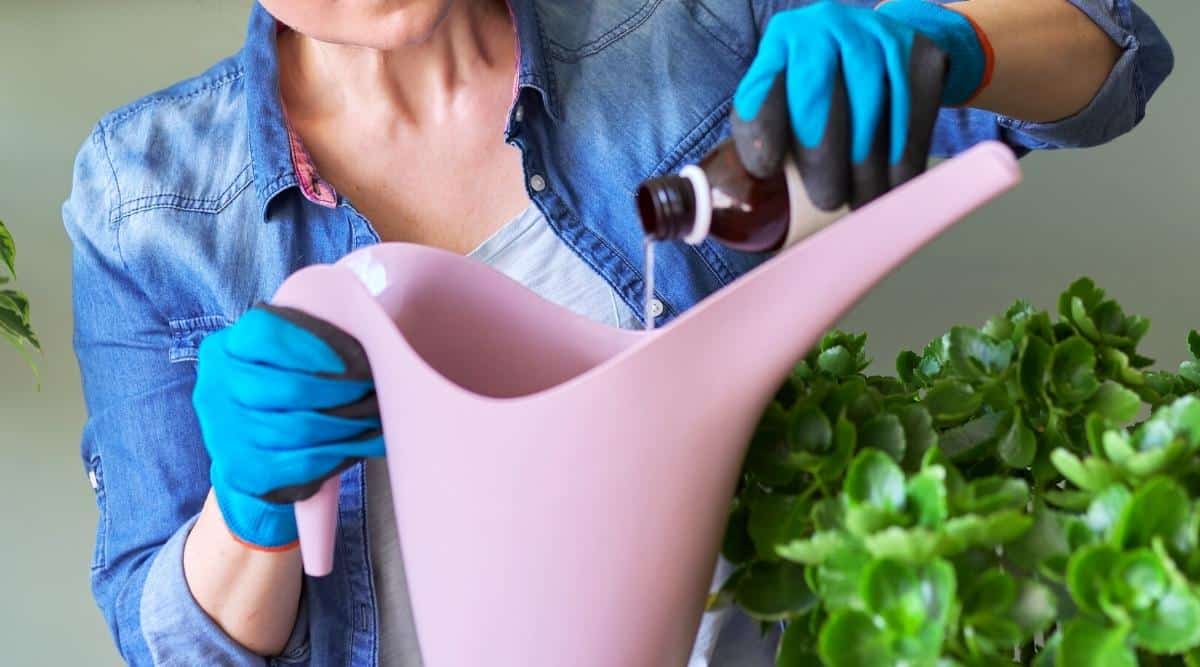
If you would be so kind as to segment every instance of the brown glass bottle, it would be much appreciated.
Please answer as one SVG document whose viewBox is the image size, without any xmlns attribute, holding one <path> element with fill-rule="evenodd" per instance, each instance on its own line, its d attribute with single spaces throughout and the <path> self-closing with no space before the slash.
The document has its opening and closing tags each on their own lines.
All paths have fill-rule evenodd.
<svg viewBox="0 0 1200 667">
<path fill-rule="evenodd" d="M 732 139 L 719 145 L 694 167 L 688 167 L 678 174 L 648 180 L 638 188 L 636 199 L 645 235 L 652 240 L 684 240 L 695 245 L 707 238 L 712 238 L 731 248 L 752 252 L 776 251 L 816 231 L 840 216 L 841 212 L 824 212 L 812 207 L 794 163 L 789 159 L 780 173 L 769 179 L 758 179 L 743 168 Z"/>
</svg>

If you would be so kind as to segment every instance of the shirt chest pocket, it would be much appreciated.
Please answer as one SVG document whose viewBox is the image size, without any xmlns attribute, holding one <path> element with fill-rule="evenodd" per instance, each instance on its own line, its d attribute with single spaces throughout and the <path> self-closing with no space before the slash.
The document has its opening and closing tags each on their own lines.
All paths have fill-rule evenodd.
<svg viewBox="0 0 1200 667">
<path fill-rule="evenodd" d="M 196 362 L 201 342 L 210 334 L 225 328 L 232 324 L 231 320 L 222 315 L 205 315 L 196 317 L 174 319 L 170 320 L 171 341 L 169 351 L 169 360 L 173 363 Z"/>
</svg>

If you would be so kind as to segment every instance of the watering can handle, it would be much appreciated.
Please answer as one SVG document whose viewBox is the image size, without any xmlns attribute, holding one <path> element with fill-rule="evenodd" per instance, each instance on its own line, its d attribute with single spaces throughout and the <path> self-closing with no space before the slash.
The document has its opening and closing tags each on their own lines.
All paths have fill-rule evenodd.
<svg viewBox="0 0 1200 667">
<path fill-rule="evenodd" d="M 326 576 L 332 569 L 333 545 L 328 536 L 336 535 L 339 482 L 341 473 L 359 463 L 361 459 L 348 458 L 320 478 L 307 483 L 275 489 L 263 496 L 264 500 L 276 503 L 294 503 L 302 557 L 307 573 L 313 576 Z M 370 363 L 364 348 L 353 336 L 331 323 L 301 310 L 277 305 L 259 304 L 257 308 L 267 310 L 306 330 L 322 340 L 340 357 L 346 369 L 341 377 L 356 379 L 371 379 Z M 319 411 L 323 414 L 354 419 L 364 419 L 380 415 L 376 393 L 372 391 L 353 403 Z M 362 440 L 379 437 L 380 429 L 373 429 L 358 436 Z"/>
</svg>

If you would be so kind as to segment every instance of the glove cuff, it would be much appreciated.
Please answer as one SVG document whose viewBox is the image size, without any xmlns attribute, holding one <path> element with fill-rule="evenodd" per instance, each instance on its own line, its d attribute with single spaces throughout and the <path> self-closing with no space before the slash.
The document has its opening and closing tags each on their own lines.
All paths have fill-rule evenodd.
<svg viewBox="0 0 1200 667">
<path fill-rule="evenodd" d="M 298 531 L 295 520 L 293 505 L 272 503 L 217 483 L 214 469 L 213 473 L 216 500 L 226 525 L 232 537 L 241 544 L 255 551 L 272 552 L 287 551 L 298 547 Z"/>
<path fill-rule="evenodd" d="M 927 0 L 888 0 L 877 7 L 877 11 L 908 26 L 927 37 L 948 55 L 949 67 L 941 101 L 944 106 L 967 106 L 990 84 L 995 65 L 994 51 L 986 35 L 978 24 L 969 17 L 946 6 Z"/>
</svg>

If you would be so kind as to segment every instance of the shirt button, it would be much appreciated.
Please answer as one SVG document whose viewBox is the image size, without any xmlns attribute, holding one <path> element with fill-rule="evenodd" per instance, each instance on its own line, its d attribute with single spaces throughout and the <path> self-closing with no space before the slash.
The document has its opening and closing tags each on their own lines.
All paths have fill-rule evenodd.
<svg viewBox="0 0 1200 667">
<path fill-rule="evenodd" d="M 522 104 L 517 104 L 514 109 L 513 116 L 514 121 L 518 123 L 523 122 L 524 118 L 524 109 Z"/>
<path fill-rule="evenodd" d="M 539 174 L 535 174 L 530 178 L 529 185 L 534 192 L 541 192 L 545 190 L 547 185 L 545 178 Z"/>
<path fill-rule="evenodd" d="M 651 299 L 649 306 L 650 317 L 657 318 L 663 314 L 665 310 L 664 304 L 658 299 Z"/>
</svg>

